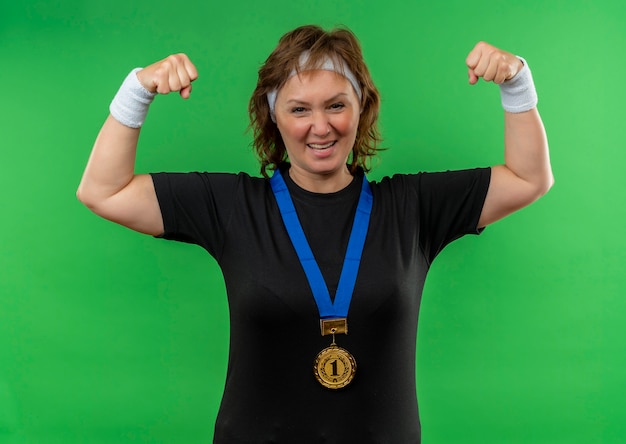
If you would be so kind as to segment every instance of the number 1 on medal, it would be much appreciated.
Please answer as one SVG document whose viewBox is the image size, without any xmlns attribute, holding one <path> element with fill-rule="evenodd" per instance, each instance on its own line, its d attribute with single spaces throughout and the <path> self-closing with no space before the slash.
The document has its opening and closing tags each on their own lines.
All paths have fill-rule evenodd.
<svg viewBox="0 0 626 444">
<path fill-rule="evenodd" d="M 337 367 L 337 360 L 333 360 L 335 361 L 330 362 L 330 364 L 332 368 L 332 372 L 331 376 L 338 376 Z"/>
</svg>

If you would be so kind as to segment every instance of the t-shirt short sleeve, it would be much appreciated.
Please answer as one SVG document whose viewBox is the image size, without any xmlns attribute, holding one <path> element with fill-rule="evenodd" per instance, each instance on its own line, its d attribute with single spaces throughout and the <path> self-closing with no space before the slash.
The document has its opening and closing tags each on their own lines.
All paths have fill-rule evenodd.
<svg viewBox="0 0 626 444">
<path fill-rule="evenodd" d="M 451 171 L 440 173 L 427 173 L 422 176 L 422 185 L 420 189 L 421 215 L 426 216 L 420 221 L 428 234 L 429 241 L 425 248 L 432 259 L 449 243 L 466 234 L 478 234 L 483 231 L 477 227 L 488 189 L 491 175 L 491 168 L 469 170 Z"/>
<path fill-rule="evenodd" d="M 467 234 L 479 234 L 483 230 L 478 228 L 478 223 L 489 185 L 491 174 L 491 168 L 478 168 L 474 169 L 427 173 L 423 173 L 393 176 L 392 181 L 399 181 L 404 194 L 404 199 L 412 214 L 406 215 L 414 219 L 419 235 L 419 243 L 428 261 L 432 262 L 439 252 L 451 242 Z"/>
<path fill-rule="evenodd" d="M 151 174 L 163 218 L 164 232 L 160 237 L 167 239 L 196 244 L 201 246 L 216 258 L 220 253 L 225 231 L 236 197 L 240 180 L 239 175 L 222 173 L 195 173 L 155 173 Z"/>
<path fill-rule="evenodd" d="M 401 212 L 404 230 L 417 230 L 420 247 L 429 262 L 449 243 L 466 234 L 477 234 L 481 231 L 477 227 L 490 181 L 490 168 L 475 169 L 429 173 L 400 174 L 384 179 L 375 186 L 380 187 L 374 202 L 383 213 L 379 215 Z M 164 232 L 160 237 L 167 239 L 197 244 L 201 246 L 216 258 L 220 257 L 233 212 L 245 202 L 263 199 L 265 187 L 254 186 L 252 178 L 244 173 L 235 174 L 221 173 L 156 173 L 152 176 L 164 223 Z M 382 199 L 376 203 L 377 196 Z"/>
</svg>

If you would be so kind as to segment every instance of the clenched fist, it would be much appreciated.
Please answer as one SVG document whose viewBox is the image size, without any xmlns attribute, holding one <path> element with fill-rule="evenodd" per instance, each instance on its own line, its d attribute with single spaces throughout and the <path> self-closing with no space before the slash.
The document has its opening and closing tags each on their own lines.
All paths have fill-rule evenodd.
<svg viewBox="0 0 626 444">
<path fill-rule="evenodd" d="M 165 94 L 172 92 L 179 92 L 181 97 L 185 99 L 189 98 L 191 93 L 192 87 L 191 83 L 198 78 L 197 70 L 186 54 L 179 54 L 171 55 L 160 61 L 150 65 L 143 69 L 137 72 L 137 77 L 141 84 L 149 91 L 154 93 Z"/>
<path fill-rule="evenodd" d="M 476 84 L 481 77 L 486 81 L 492 81 L 498 85 L 514 77 L 523 68 L 523 63 L 514 55 L 484 42 L 479 42 L 467 56 L 466 61 L 468 68 L 469 84 Z"/>
</svg>

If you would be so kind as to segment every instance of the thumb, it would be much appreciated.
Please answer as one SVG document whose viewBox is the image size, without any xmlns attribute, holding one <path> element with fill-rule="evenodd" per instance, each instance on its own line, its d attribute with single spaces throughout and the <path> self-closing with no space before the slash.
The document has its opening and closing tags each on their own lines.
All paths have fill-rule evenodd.
<svg viewBox="0 0 626 444">
<path fill-rule="evenodd" d="M 158 84 L 150 72 L 150 65 L 149 67 L 143 68 L 136 73 L 137 78 L 143 87 L 147 90 L 152 93 L 157 93 Z"/>
<path fill-rule="evenodd" d="M 190 84 L 189 86 L 185 87 L 180 90 L 180 95 L 183 99 L 187 99 L 190 97 L 192 89 L 192 85 Z"/>
<path fill-rule="evenodd" d="M 468 68 L 468 76 L 470 85 L 473 85 L 477 83 L 479 78 L 475 73 L 473 69 L 472 68 Z"/>
</svg>

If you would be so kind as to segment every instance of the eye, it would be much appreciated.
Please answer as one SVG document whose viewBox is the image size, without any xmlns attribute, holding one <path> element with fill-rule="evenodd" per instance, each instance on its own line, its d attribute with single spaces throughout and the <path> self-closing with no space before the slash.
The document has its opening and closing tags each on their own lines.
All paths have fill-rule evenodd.
<svg viewBox="0 0 626 444">
<path fill-rule="evenodd" d="M 291 109 L 291 113 L 296 114 L 301 114 L 305 112 L 307 110 L 303 107 L 294 107 Z"/>
<path fill-rule="evenodd" d="M 345 108 L 345 104 L 341 102 L 338 102 L 331 104 L 329 108 L 332 110 L 333 110 L 337 111 L 342 109 Z"/>
</svg>

